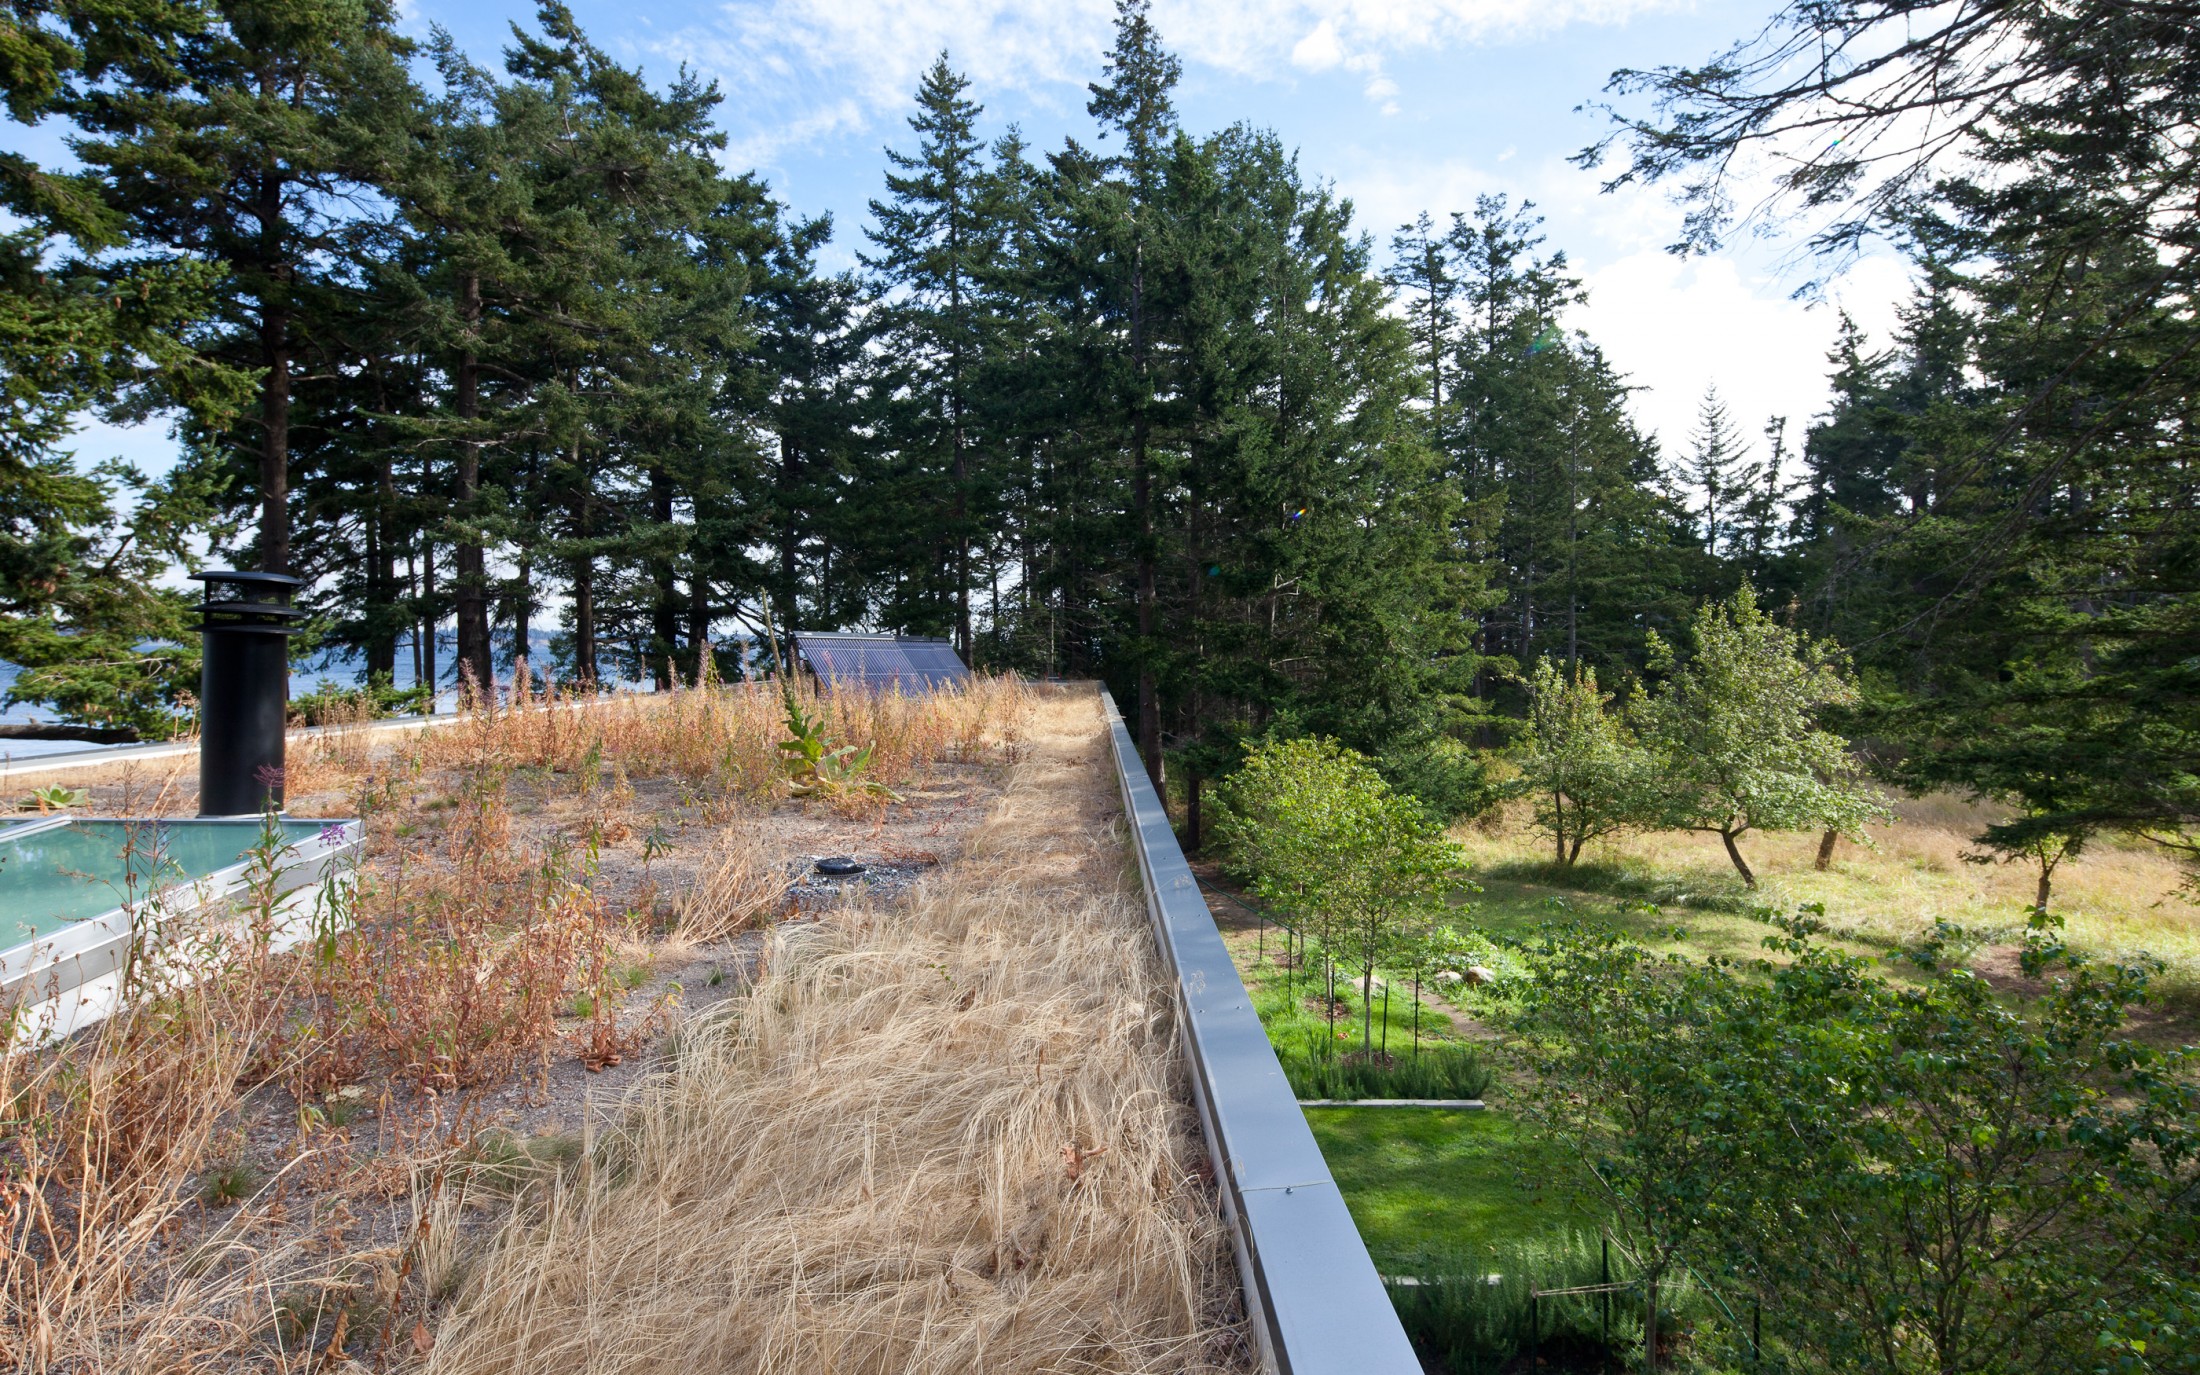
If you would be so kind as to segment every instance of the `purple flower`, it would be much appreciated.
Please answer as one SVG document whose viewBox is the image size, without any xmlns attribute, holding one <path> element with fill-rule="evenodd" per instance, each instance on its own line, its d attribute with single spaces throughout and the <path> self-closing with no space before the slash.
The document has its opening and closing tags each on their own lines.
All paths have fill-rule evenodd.
<svg viewBox="0 0 2200 1375">
<path fill-rule="evenodd" d="M 324 824 L 320 832 L 320 840 L 323 848 L 333 848 L 343 845 L 347 839 L 345 823 L 340 822 Z"/>
</svg>

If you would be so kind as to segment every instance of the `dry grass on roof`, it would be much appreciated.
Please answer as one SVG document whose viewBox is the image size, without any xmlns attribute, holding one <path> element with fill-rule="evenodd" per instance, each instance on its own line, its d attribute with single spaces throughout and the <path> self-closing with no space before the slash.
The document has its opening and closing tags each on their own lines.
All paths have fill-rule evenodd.
<svg viewBox="0 0 2200 1375">
<path fill-rule="evenodd" d="M 450 1372 L 840 1372 L 1232 1371 L 1250 1369 L 1234 1271 L 1185 1085 L 1163 972 L 1132 890 L 1096 697 L 1082 690 L 1041 695 L 1027 734 L 1030 752 L 962 860 L 902 909 L 776 932 L 754 989 L 686 1032 L 668 1071 L 637 1089 L 621 1128 L 495 1241 L 441 1327 L 430 1368 Z"/>
</svg>

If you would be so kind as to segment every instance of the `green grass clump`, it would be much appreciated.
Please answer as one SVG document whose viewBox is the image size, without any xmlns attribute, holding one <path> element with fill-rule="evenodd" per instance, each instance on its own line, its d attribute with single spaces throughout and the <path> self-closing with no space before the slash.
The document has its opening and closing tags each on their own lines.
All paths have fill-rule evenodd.
<svg viewBox="0 0 2200 1375">
<path fill-rule="evenodd" d="M 579 1135 L 571 1133 L 553 1133 L 523 1138 L 499 1131 L 486 1132 L 472 1143 L 463 1159 L 467 1181 L 498 1192 L 517 1193 L 532 1183 L 555 1177 L 560 1170 L 580 1160 L 582 1145 Z"/>
<path fill-rule="evenodd" d="M 1428 1044 L 1419 1054 L 1404 1053 L 1385 1060 L 1340 1052 L 1328 1038 L 1317 1033 L 1302 1035 L 1300 1046 L 1279 1046 L 1281 1062 L 1296 1097 L 1312 1099 L 1470 1099 L 1482 1097 L 1493 1077 L 1475 1046 L 1457 1043 Z"/>
<path fill-rule="evenodd" d="M 1517 1361 L 1558 1370 L 1626 1369 L 1643 1341 L 1640 1292 L 1532 1297 L 1531 1291 L 1563 1289 L 1629 1279 L 1631 1273 L 1616 1254 L 1607 1262 L 1597 1235 L 1569 1232 L 1536 1239 L 1505 1242 L 1477 1249 L 1432 1248 L 1406 1268 L 1388 1276 L 1391 1299 L 1417 1352 L 1457 1375 L 1480 1375 L 1512 1368 Z"/>
<path fill-rule="evenodd" d="M 208 1208 L 232 1205 L 251 1197 L 260 1187 L 262 1180 L 260 1172 L 251 1164 L 243 1161 L 229 1161 L 216 1164 L 207 1170 L 201 1181 L 200 1199 Z"/>
</svg>

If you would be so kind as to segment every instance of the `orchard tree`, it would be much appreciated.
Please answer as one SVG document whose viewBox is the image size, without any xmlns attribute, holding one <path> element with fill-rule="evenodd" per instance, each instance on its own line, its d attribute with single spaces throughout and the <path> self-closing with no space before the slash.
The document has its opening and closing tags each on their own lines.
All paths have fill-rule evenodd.
<svg viewBox="0 0 2200 1375">
<path fill-rule="evenodd" d="M 1521 789 L 1534 798 L 1533 826 L 1551 837 L 1558 866 L 1572 867 L 1587 841 L 1633 826 L 1644 812 L 1650 772 L 1649 759 L 1620 715 L 1610 710 L 1611 694 L 1600 692 L 1594 668 L 1584 666 L 1570 679 L 1548 659 L 1539 659 L 1529 679 L 1529 729 L 1521 745 Z"/>
<path fill-rule="evenodd" d="M 1730 601 L 1706 603 L 1692 623 L 1693 655 L 1636 707 L 1639 728 L 1653 758 L 1655 788 L 1646 800 L 1645 818 L 1667 827 L 1717 834 L 1745 885 L 1756 888 L 1756 878 L 1736 844 L 1749 831 L 1833 830 L 1860 839 L 1862 825 L 1887 813 L 1862 786 L 1845 740 L 1818 724 L 1823 708 L 1854 703 L 1858 693 L 1836 646 L 1782 626 L 1759 608 L 1753 591 L 1745 585 Z M 1651 632 L 1652 667 L 1671 666 L 1673 653 Z"/>
<path fill-rule="evenodd" d="M 1269 741 L 1249 750 L 1239 770 L 1228 779 L 1218 798 L 1215 834 L 1220 853 L 1265 905 L 1290 916 L 1289 930 L 1303 942 L 1310 937 L 1322 951 L 1328 976 L 1324 983 L 1333 1022 L 1334 980 L 1330 957 L 1334 945 L 1335 913 L 1317 900 L 1324 871 L 1331 859 L 1323 844 L 1324 808 L 1335 801 L 1317 774 L 1328 752 L 1317 739 Z"/>
</svg>

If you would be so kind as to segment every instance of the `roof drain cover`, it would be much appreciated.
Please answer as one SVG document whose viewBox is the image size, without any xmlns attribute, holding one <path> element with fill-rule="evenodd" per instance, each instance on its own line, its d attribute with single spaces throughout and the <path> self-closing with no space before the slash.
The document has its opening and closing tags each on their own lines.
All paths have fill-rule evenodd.
<svg viewBox="0 0 2200 1375">
<path fill-rule="evenodd" d="M 845 856 L 832 856 L 818 859 L 814 865 L 814 870 L 820 874 L 832 877 L 841 877 L 863 873 L 866 869 L 865 865 Z"/>
</svg>

